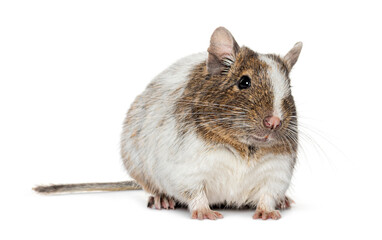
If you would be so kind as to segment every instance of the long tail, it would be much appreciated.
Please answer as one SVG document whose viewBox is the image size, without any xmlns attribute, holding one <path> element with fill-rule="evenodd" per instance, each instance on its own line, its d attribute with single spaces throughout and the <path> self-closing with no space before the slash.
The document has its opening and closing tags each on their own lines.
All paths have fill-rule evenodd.
<svg viewBox="0 0 382 240">
<path fill-rule="evenodd" d="M 36 186 L 33 190 L 39 193 L 44 194 L 50 194 L 65 193 L 78 192 L 101 191 L 116 191 L 137 190 L 141 190 L 142 188 L 137 182 L 132 180 L 132 181 L 113 182 L 97 183 L 90 183 L 68 184 L 45 185 Z"/>
</svg>

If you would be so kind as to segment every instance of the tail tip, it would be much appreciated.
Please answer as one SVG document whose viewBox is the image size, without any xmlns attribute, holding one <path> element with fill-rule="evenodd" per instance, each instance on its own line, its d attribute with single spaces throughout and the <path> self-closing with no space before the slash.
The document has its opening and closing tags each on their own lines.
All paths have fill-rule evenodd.
<svg viewBox="0 0 382 240">
<path fill-rule="evenodd" d="M 56 185 L 39 185 L 31 189 L 40 194 L 49 194 L 58 192 L 60 188 L 60 186 Z"/>
</svg>

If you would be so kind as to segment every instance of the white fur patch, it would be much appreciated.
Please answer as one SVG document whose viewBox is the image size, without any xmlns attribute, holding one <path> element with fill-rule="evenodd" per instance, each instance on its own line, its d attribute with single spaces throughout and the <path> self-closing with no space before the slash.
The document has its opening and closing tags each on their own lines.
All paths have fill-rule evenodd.
<svg viewBox="0 0 382 240">
<path fill-rule="evenodd" d="M 269 66 L 268 73 L 268 74 L 271 80 L 271 84 L 273 89 L 274 95 L 274 112 L 273 114 L 281 119 L 283 115 L 282 104 L 283 99 L 289 95 L 290 90 L 288 84 L 288 82 L 285 76 L 280 70 L 277 63 L 275 61 L 268 57 L 264 55 L 260 55 L 259 59 L 263 61 Z"/>
</svg>

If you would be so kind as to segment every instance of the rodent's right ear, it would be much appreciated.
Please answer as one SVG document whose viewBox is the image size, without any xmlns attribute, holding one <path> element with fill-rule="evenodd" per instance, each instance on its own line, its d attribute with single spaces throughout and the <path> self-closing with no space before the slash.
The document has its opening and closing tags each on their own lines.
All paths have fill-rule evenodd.
<svg viewBox="0 0 382 240">
<path fill-rule="evenodd" d="M 226 73 L 226 72 L 235 60 L 236 55 L 239 50 L 239 46 L 230 32 L 226 28 L 222 27 L 218 27 L 213 33 L 211 37 L 210 44 L 208 50 L 207 69 L 210 74 L 215 74 Z"/>
</svg>

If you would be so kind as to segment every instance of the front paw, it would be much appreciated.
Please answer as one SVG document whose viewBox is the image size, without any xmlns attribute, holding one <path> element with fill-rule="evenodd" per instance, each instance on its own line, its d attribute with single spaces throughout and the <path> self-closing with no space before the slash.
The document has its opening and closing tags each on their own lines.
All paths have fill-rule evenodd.
<svg viewBox="0 0 382 240">
<path fill-rule="evenodd" d="M 193 210 L 191 214 L 192 215 L 192 219 L 197 219 L 201 220 L 206 219 L 214 220 L 218 219 L 223 218 L 223 215 L 216 211 L 214 211 L 210 209 L 201 209 L 199 210 Z"/>
<path fill-rule="evenodd" d="M 265 220 L 270 219 L 277 220 L 281 218 L 281 215 L 279 211 L 278 210 L 268 211 L 260 209 L 256 209 L 254 216 L 253 214 L 253 219 L 260 219 Z"/>
</svg>

